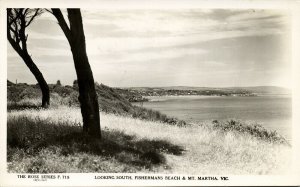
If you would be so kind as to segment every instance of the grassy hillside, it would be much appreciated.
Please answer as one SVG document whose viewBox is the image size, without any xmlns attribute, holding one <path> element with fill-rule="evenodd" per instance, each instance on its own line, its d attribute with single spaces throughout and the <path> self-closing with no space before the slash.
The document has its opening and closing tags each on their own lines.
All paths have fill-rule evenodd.
<svg viewBox="0 0 300 187">
<path fill-rule="evenodd" d="M 142 96 L 135 94 L 125 90 L 117 89 L 112 88 L 105 85 L 96 83 L 95 86 L 98 97 L 99 107 L 101 112 L 111 113 L 121 115 L 130 116 L 134 118 L 145 119 L 153 121 L 157 121 L 170 124 L 177 125 L 187 125 L 184 121 L 169 117 L 157 111 L 147 109 L 137 106 L 132 105 L 129 101 L 133 98 L 138 98 Z M 30 85 L 23 83 L 15 84 L 7 80 L 7 86 L 8 110 L 19 110 L 31 108 L 38 108 L 41 104 L 41 92 L 38 85 Z M 60 106 L 79 107 L 78 94 L 78 89 L 77 85 L 71 86 L 64 86 L 52 84 L 49 85 L 50 93 L 50 106 L 56 108 Z"/>
<path fill-rule="evenodd" d="M 71 172 L 134 172 L 151 173 L 155 172 L 181 174 L 239 174 L 283 174 L 289 169 L 291 149 L 278 135 L 270 133 L 259 127 L 251 128 L 245 124 L 236 122 L 221 123 L 217 121 L 205 124 L 195 124 L 183 127 L 175 126 L 113 114 L 101 113 L 101 125 L 103 138 L 101 142 L 89 138 L 81 134 L 81 117 L 79 108 L 66 106 L 54 109 L 40 110 L 27 109 L 10 111 L 8 115 L 8 153 L 7 158 L 9 172 L 34 173 Z"/>
</svg>

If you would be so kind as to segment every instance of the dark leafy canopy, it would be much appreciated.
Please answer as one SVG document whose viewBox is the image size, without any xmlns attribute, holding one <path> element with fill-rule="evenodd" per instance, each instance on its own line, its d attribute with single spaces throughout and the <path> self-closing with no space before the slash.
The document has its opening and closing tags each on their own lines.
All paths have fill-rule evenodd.
<svg viewBox="0 0 300 187">
<path fill-rule="evenodd" d="M 28 36 L 26 33 L 26 28 L 31 24 L 34 19 L 42 13 L 42 9 L 37 9 L 11 8 L 7 8 L 7 38 L 10 44 L 23 60 L 24 62 L 35 77 L 41 89 L 43 97 L 42 98 L 42 107 L 46 107 L 50 105 L 50 100 L 49 87 L 42 74 L 32 59 L 28 52 L 27 47 L 27 42 Z"/>
</svg>

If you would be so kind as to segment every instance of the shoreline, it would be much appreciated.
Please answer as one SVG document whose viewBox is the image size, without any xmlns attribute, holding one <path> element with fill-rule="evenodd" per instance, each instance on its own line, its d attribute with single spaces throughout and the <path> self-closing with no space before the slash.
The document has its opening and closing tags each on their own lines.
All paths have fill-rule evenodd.
<svg viewBox="0 0 300 187">
<path fill-rule="evenodd" d="M 168 99 L 185 98 L 204 98 L 223 97 L 225 96 L 213 95 L 167 95 L 163 96 L 145 96 L 143 97 L 149 101 L 145 101 L 148 102 L 153 102 L 164 101 Z M 227 95 L 226 97 L 228 97 Z"/>
<path fill-rule="evenodd" d="M 251 96 L 245 95 L 225 95 L 227 96 L 221 95 L 171 95 L 153 96 L 144 96 L 142 97 L 146 99 L 146 101 L 135 102 L 135 103 L 146 102 L 153 102 L 164 101 L 169 99 L 184 98 L 197 98 L 201 99 L 208 98 L 212 98 L 229 97 L 237 98 L 240 97 L 262 97 L 266 96 L 279 97 L 292 97 L 292 95 L 290 94 L 257 94 L 255 95 L 249 95 Z"/>
</svg>

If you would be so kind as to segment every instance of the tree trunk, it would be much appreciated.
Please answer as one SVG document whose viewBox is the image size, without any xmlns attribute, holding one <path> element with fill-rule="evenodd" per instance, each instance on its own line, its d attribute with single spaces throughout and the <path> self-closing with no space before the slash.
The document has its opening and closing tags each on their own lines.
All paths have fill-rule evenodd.
<svg viewBox="0 0 300 187">
<path fill-rule="evenodd" d="M 100 125 L 99 107 L 98 103 L 97 96 L 94 85 L 94 81 L 92 73 L 85 50 L 80 45 L 76 45 L 76 49 L 72 48 L 73 57 L 76 69 L 79 91 L 79 100 L 81 107 L 81 111 L 83 119 L 83 130 L 87 133 L 92 136 L 101 138 Z"/>
<path fill-rule="evenodd" d="M 96 138 L 101 138 L 99 108 L 97 96 L 95 89 L 93 74 L 89 63 L 86 51 L 84 31 L 83 30 L 82 18 L 81 16 L 80 9 L 68 9 L 68 14 L 70 25 L 71 36 L 69 39 L 70 44 L 77 76 L 79 91 L 79 100 L 81 107 L 81 111 L 83 119 L 83 131 Z"/>
<path fill-rule="evenodd" d="M 50 104 L 50 98 L 49 89 L 48 85 L 39 69 L 38 68 L 33 61 L 29 54 L 25 52 L 26 53 L 24 53 L 20 55 L 27 66 L 35 77 L 39 85 L 42 92 L 42 106 L 43 108 L 47 108 Z"/>
<path fill-rule="evenodd" d="M 22 50 L 18 44 L 14 42 L 11 38 L 8 38 L 9 41 L 12 46 L 20 56 L 23 60 L 36 79 L 39 85 L 42 92 L 42 106 L 43 108 L 47 108 L 50 104 L 50 98 L 49 89 L 48 85 L 39 69 L 38 68 L 33 61 L 29 54 L 27 50 Z"/>
<path fill-rule="evenodd" d="M 70 45 L 76 71 L 79 91 L 79 99 L 83 121 L 83 131 L 93 137 L 101 139 L 100 121 L 99 108 L 95 87 L 93 75 L 88 59 L 86 51 L 85 39 L 81 14 L 80 9 L 67 9 L 70 26 L 68 26 L 60 9 L 53 8 L 52 11 L 53 14 L 56 18 Z"/>
</svg>

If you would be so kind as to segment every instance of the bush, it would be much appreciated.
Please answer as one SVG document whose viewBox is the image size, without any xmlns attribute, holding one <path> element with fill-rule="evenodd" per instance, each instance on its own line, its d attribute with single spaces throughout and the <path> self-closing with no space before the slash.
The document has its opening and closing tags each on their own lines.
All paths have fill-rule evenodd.
<svg viewBox="0 0 300 187">
<path fill-rule="evenodd" d="M 134 106 L 134 110 L 132 114 L 132 117 L 135 118 L 147 120 L 154 121 L 156 121 L 173 125 L 184 126 L 188 125 L 187 124 L 185 121 L 176 119 L 176 118 L 167 117 L 166 115 L 154 110 L 148 109 L 142 107 L 136 106 Z"/>
<path fill-rule="evenodd" d="M 230 131 L 242 133 L 246 133 L 251 135 L 255 137 L 266 141 L 283 143 L 286 144 L 288 144 L 288 142 L 280 135 L 275 131 L 270 131 L 266 129 L 262 126 L 258 124 L 249 124 L 243 123 L 239 121 L 231 120 L 224 123 L 217 121 L 219 120 L 214 120 L 213 123 L 213 127 L 217 129 L 220 129 L 227 132 L 228 131 Z"/>
</svg>

